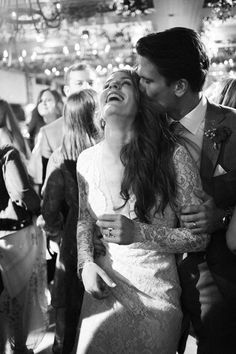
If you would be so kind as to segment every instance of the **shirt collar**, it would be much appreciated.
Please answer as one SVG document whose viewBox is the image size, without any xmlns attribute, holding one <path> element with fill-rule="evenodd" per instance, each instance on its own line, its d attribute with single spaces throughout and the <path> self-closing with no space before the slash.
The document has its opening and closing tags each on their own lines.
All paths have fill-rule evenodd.
<svg viewBox="0 0 236 354">
<path fill-rule="evenodd" d="M 207 106 L 207 100 L 205 96 L 203 95 L 198 105 L 191 111 L 180 120 L 180 123 L 189 131 L 193 134 L 195 135 L 199 128 L 201 124 L 205 117 Z"/>
</svg>

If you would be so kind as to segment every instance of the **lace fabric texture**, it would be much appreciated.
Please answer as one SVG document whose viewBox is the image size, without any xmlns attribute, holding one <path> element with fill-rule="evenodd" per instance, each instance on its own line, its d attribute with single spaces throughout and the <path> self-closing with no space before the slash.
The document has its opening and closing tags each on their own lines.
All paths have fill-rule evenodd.
<svg viewBox="0 0 236 354">
<path fill-rule="evenodd" d="M 155 239 L 157 236 L 152 228 L 148 230 L 144 229 L 143 234 L 146 239 L 128 246 L 106 243 L 106 256 L 95 260 L 107 273 L 116 284 L 116 288 L 111 288 L 109 297 L 100 301 L 85 292 L 78 335 L 78 343 L 75 349 L 76 354 L 89 353 L 146 353 L 175 354 L 180 332 L 182 314 L 179 300 L 181 291 L 176 266 L 175 256 L 169 244 L 164 250 Z M 93 261 L 92 232 L 93 225 L 98 215 L 105 213 L 114 213 L 111 196 L 102 175 L 101 160 L 101 143 L 81 153 L 77 165 L 80 196 L 80 216 L 81 220 L 78 224 L 77 236 L 78 248 L 78 268 L 82 267 L 84 262 Z M 163 215 L 157 214 L 153 217 L 152 226 L 157 225 L 164 230 L 175 230 L 177 220 L 175 212 L 168 207 Z M 134 197 L 118 212 L 134 220 Z M 185 201 L 192 202 L 185 184 L 184 189 L 180 188 L 177 200 L 178 207 Z M 198 181 L 193 171 L 193 180 Z M 186 182 L 183 177 L 180 183 Z M 185 199 L 181 194 L 185 192 Z M 191 236 L 188 232 L 186 237 Z M 183 228 L 182 233 L 186 232 Z"/>
<path fill-rule="evenodd" d="M 29 348 L 35 348 L 43 338 L 48 326 L 48 317 L 46 293 L 46 248 L 45 239 L 41 230 L 34 225 L 31 225 L 5 237 L 0 239 L 0 264 L 5 288 L 0 299 L 0 352 L 4 354 L 7 347 L 10 342 L 11 347 L 16 349 L 25 347 L 25 345 Z"/>
<path fill-rule="evenodd" d="M 181 147 L 175 154 L 174 158 L 177 169 L 178 184 L 177 207 L 175 211 L 167 207 L 164 214 L 154 214 L 151 225 L 140 224 L 140 235 L 136 242 L 130 245 L 119 245 L 105 242 L 106 256 L 100 256 L 96 261 L 107 273 L 116 284 L 115 288 L 110 289 L 110 294 L 106 299 L 98 300 L 85 292 L 78 335 L 77 354 L 90 353 L 144 353 L 175 354 L 180 333 L 182 314 L 180 306 L 180 288 L 175 259 L 175 248 L 180 252 L 190 249 L 205 248 L 207 239 L 198 235 L 199 240 L 184 228 L 179 230 L 175 239 L 178 208 L 182 205 L 194 202 L 199 203 L 192 195 L 192 187 L 201 188 L 200 180 L 193 167 L 191 174 L 191 183 L 185 174 L 190 172 L 188 163 L 192 164 L 188 158 L 186 170 L 186 151 Z M 92 226 L 98 215 L 105 213 L 114 213 L 111 195 L 103 177 L 101 162 L 101 143 L 81 153 L 77 165 L 80 195 L 80 215 L 81 219 L 78 223 L 77 235 L 78 251 L 78 268 L 82 267 L 84 262 L 93 261 L 92 232 Z M 134 207 L 135 199 L 133 196 L 129 201 L 119 212 L 129 218 L 135 219 Z M 178 170 L 183 169 L 183 173 L 179 175 Z"/>
</svg>

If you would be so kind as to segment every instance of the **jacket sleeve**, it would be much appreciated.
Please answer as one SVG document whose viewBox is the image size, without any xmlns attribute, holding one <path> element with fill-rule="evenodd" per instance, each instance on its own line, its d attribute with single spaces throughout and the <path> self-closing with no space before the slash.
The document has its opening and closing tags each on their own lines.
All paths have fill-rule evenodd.
<svg viewBox="0 0 236 354">
<path fill-rule="evenodd" d="M 55 233 L 59 233 L 63 225 L 63 221 L 62 206 L 65 196 L 65 186 L 63 174 L 60 168 L 60 165 L 57 160 L 54 153 L 49 160 L 47 171 L 47 178 L 44 185 L 43 195 L 42 212 L 43 217 L 45 221 L 45 231 L 51 233 L 49 234 Z"/>
<path fill-rule="evenodd" d="M 38 213 L 40 206 L 40 198 L 34 190 L 31 184 L 25 167 L 20 157 L 19 153 L 16 149 L 12 149 L 7 154 L 3 170 L 6 188 L 11 199 L 14 202 L 18 205 L 23 207 L 33 213 Z"/>
</svg>

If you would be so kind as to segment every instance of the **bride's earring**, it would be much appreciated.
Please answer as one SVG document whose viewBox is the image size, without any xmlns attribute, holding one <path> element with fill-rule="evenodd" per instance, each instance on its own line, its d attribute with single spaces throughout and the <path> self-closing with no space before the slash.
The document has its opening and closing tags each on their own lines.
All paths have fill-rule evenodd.
<svg viewBox="0 0 236 354">
<path fill-rule="evenodd" d="M 104 119 L 102 118 L 101 117 L 100 124 L 102 129 L 104 130 L 106 123 Z"/>
</svg>

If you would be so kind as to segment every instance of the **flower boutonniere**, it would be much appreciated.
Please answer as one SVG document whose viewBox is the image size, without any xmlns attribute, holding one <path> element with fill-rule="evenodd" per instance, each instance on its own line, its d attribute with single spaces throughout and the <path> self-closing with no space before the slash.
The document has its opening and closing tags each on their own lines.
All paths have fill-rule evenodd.
<svg viewBox="0 0 236 354">
<path fill-rule="evenodd" d="M 218 149 L 220 144 L 227 141 L 227 140 L 230 136 L 232 134 L 232 130 L 228 127 L 224 126 L 220 126 L 216 128 L 214 128 L 208 129 L 208 130 L 204 132 L 204 135 L 211 140 L 212 140 L 214 149 Z"/>
</svg>

